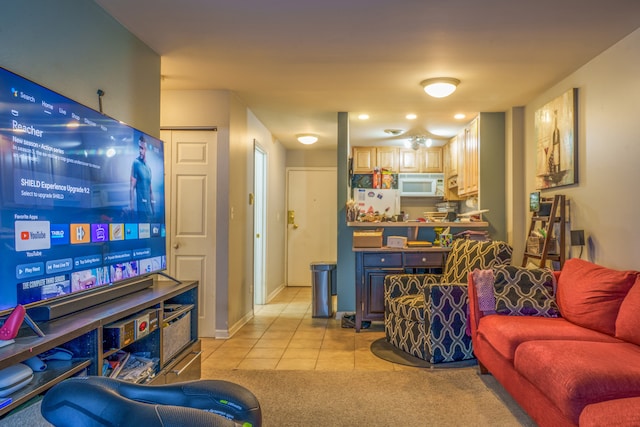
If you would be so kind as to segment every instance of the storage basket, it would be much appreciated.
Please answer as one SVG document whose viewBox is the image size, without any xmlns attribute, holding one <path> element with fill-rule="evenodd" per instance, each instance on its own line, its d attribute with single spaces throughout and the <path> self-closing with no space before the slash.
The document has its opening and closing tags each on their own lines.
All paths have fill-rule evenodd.
<svg viewBox="0 0 640 427">
<path fill-rule="evenodd" d="M 171 359 L 191 341 L 191 311 L 189 311 L 174 321 L 163 327 L 162 331 L 163 337 L 163 354 L 165 362 Z"/>
<path fill-rule="evenodd" d="M 527 252 L 534 255 L 539 255 L 542 253 L 545 239 L 542 237 L 534 236 L 530 236 L 527 241 Z M 549 250 L 549 254 L 557 254 L 557 240 L 555 237 L 551 237 L 549 244 L 550 245 Z"/>
</svg>

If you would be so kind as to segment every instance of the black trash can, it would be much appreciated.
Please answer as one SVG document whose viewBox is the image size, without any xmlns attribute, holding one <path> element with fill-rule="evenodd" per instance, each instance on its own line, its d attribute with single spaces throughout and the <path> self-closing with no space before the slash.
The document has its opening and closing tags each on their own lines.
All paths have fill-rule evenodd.
<svg viewBox="0 0 640 427">
<path fill-rule="evenodd" d="M 336 269 L 336 263 L 330 262 L 314 262 L 310 265 L 312 276 L 312 317 L 322 317 L 327 318 L 333 316 L 332 294 L 336 293 L 335 285 Z"/>
</svg>

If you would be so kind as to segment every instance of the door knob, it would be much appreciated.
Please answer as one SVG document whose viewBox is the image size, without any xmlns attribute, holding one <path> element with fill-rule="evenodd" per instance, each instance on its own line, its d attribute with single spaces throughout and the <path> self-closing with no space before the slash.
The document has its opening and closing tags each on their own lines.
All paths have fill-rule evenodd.
<svg viewBox="0 0 640 427">
<path fill-rule="evenodd" d="M 260 238 L 260 234 L 258 232 L 256 235 L 256 238 Z"/>
<path fill-rule="evenodd" d="M 298 229 L 299 226 L 297 224 L 293 224 L 293 228 L 296 229 Z"/>
<path fill-rule="evenodd" d="M 179 243 L 175 243 L 171 246 L 175 249 L 178 249 L 179 247 Z"/>
</svg>

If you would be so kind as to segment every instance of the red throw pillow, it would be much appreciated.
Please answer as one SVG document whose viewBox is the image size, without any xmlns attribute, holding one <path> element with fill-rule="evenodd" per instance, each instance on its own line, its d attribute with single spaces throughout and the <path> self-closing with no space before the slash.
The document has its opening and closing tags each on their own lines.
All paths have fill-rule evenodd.
<svg viewBox="0 0 640 427">
<path fill-rule="evenodd" d="M 640 345 L 640 276 L 639 276 L 623 301 L 620 307 L 615 326 L 617 327 L 615 331 L 616 337 L 635 344 Z"/>
<path fill-rule="evenodd" d="M 614 336 L 617 315 L 623 300 L 636 280 L 638 272 L 634 271 L 619 271 L 600 266 L 577 258 L 574 258 L 566 261 L 558 279 L 558 286 L 556 298 L 562 317 L 575 324 Z"/>
</svg>

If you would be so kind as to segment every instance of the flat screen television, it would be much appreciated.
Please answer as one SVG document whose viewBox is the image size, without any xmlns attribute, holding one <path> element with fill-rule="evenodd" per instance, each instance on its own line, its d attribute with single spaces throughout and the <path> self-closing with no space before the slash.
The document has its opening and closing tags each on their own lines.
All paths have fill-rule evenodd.
<svg viewBox="0 0 640 427">
<path fill-rule="evenodd" d="M 115 289 L 136 283 L 147 283 L 143 279 L 166 268 L 165 190 L 164 185 L 164 146 L 162 141 L 7 70 L 0 67 L 0 314 L 6 314 L 18 304 L 24 305 L 36 320 L 62 315 L 71 310 L 84 308 L 80 300 L 89 305 L 108 299 Z M 57 313 L 48 313 L 48 307 L 63 304 L 68 308 Z M 91 293 L 104 295 L 97 300 L 86 297 Z"/>
</svg>

